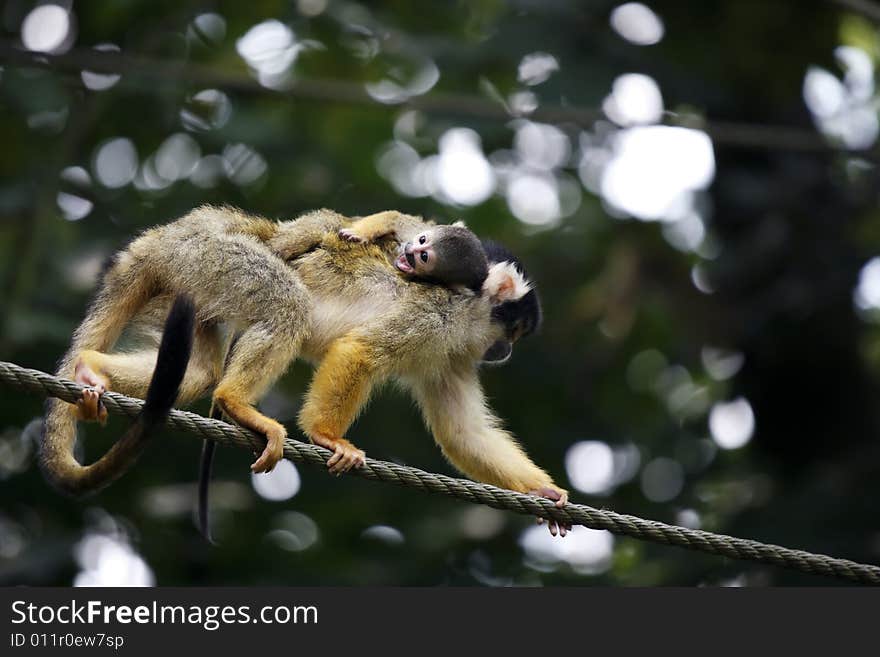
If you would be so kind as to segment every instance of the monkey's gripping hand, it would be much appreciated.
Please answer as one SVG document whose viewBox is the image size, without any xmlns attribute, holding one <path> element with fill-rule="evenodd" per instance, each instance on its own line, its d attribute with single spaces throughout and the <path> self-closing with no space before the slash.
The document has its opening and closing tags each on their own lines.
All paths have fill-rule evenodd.
<svg viewBox="0 0 880 657">
<path fill-rule="evenodd" d="M 310 439 L 316 444 L 333 451 L 333 455 L 328 459 L 327 464 L 329 472 L 337 476 L 354 468 L 361 468 L 365 463 L 365 453 L 356 447 L 350 442 L 342 438 L 333 438 L 320 434 L 316 434 Z"/>
<path fill-rule="evenodd" d="M 568 501 L 568 491 L 549 485 L 529 492 L 531 494 L 554 501 L 557 508 L 563 508 Z M 572 525 L 568 523 L 563 523 L 550 519 L 546 521 L 551 535 L 556 536 L 558 531 L 559 537 L 565 537 L 568 532 L 572 530 Z M 541 517 L 537 517 L 537 524 L 543 524 L 545 519 Z"/>
</svg>

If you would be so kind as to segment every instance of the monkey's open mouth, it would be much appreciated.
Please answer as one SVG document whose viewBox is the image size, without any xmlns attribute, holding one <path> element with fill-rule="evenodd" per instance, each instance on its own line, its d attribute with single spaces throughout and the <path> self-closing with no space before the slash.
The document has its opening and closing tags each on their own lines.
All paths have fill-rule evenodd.
<svg viewBox="0 0 880 657">
<path fill-rule="evenodd" d="M 412 263 L 413 258 L 411 254 L 402 254 L 395 260 L 395 265 L 397 269 L 404 273 L 408 274 L 414 272 L 414 261 Z"/>
</svg>

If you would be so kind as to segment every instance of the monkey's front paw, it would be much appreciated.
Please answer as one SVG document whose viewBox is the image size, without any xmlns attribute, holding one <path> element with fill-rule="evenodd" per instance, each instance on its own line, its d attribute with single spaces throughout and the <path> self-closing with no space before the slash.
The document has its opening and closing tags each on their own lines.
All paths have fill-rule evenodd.
<svg viewBox="0 0 880 657">
<path fill-rule="evenodd" d="M 552 485 L 549 485 L 530 491 L 531 494 L 554 501 L 557 508 L 562 508 L 568 501 L 568 492 L 565 490 Z M 572 528 L 572 524 L 559 522 L 547 518 L 548 528 L 552 536 L 560 535 L 560 537 L 564 537 Z M 545 518 L 539 517 L 537 519 L 538 524 L 543 524 Z"/>
<path fill-rule="evenodd" d="M 352 229 L 347 228 L 343 228 L 338 231 L 339 237 L 344 240 L 355 243 L 361 243 L 365 241 L 363 237 L 359 235 Z"/>
<path fill-rule="evenodd" d="M 286 433 L 283 429 L 280 431 L 274 431 L 267 435 L 267 444 L 263 451 L 257 460 L 252 465 L 250 470 L 254 473 L 267 473 L 271 471 L 283 457 L 283 450 Z"/>
<path fill-rule="evenodd" d="M 361 468 L 365 463 L 365 452 L 357 448 L 347 441 L 339 441 L 333 448 L 334 453 L 327 462 L 329 473 L 338 475 L 348 471 L 354 468 Z"/>
</svg>

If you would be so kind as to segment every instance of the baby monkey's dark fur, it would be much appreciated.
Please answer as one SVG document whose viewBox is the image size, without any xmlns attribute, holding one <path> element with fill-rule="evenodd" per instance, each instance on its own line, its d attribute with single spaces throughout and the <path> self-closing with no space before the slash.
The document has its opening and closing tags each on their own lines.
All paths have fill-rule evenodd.
<svg viewBox="0 0 880 657">
<path fill-rule="evenodd" d="M 468 229 L 462 226 L 451 225 L 449 226 L 439 226 L 434 229 L 436 233 L 435 242 L 436 250 L 444 256 L 439 258 L 430 278 L 446 284 L 463 286 L 479 292 L 488 274 L 488 260 L 480 240 Z"/>
</svg>

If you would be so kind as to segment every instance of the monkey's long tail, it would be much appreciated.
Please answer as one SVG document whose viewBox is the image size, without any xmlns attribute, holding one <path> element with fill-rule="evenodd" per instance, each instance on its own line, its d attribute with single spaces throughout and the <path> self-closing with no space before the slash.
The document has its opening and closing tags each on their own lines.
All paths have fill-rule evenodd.
<svg viewBox="0 0 880 657">
<path fill-rule="evenodd" d="M 204 539 L 212 545 L 216 545 L 210 530 L 210 488 L 217 443 L 211 440 L 203 440 L 203 446 L 200 460 L 198 486 L 197 525 L 200 532 Z M 211 419 L 221 420 L 225 419 L 219 405 L 212 403 L 209 415 Z M 240 336 L 236 336 L 227 347 L 224 367 L 228 364 L 228 360 Z"/>
<path fill-rule="evenodd" d="M 48 404 L 41 445 L 41 463 L 46 478 L 61 491 L 75 496 L 98 491 L 122 475 L 137 459 L 144 450 L 152 429 L 166 417 L 178 395 L 191 353 L 195 323 L 195 309 L 192 301 L 183 294 L 175 299 L 165 324 L 154 371 L 148 389 L 142 411 L 128 430 L 97 462 L 83 466 L 75 460 L 71 449 L 75 432 L 75 420 L 68 408 L 61 408 Z M 55 404 L 66 405 L 54 399 Z"/>
<path fill-rule="evenodd" d="M 217 443 L 210 440 L 203 440 L 203 445 L 200 462 L 198 489 L 198 499 L 197 516 L 198 528 L 204 539 L 213 545 L 217 545 L 211 536 L 209 515 L 210 503 L 210 486 L 212 475 L 213 464 Z M 214 419 L 222 419 L 222 413 L 216 405 L 211 408 L 210 417 Z"/>
</svg>

